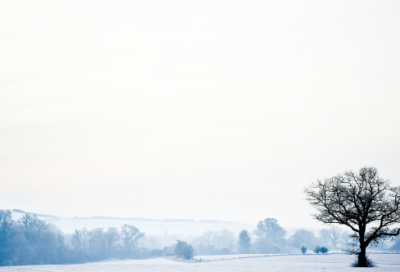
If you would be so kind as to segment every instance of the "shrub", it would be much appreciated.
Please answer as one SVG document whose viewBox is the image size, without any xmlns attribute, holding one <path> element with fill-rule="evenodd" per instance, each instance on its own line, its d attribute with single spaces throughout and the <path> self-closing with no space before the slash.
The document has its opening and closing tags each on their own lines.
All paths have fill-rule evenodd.
<svg viewBox="0 0 400 272">
<path fill-rule="evenodd" d="M 321 248 L 318 246 L 316 246 L 316 248 L 314 250 L 315 253 L 320 254 L 321 252 Z"/>
<path fill-rule="evenodd" d="M 301 251 L 304 255 L 305 254 L 307 250 L 308 249 L 304 246 L 301 247 Z"/>
<path fill-rule="evenodd" d="M 188 260 L 193 258 L 193 247 L 189 244 L 188 243 L 183 241 L 177 240 L 177 243 L 175 247 L 175 255 L 177 256 Z"/>
<path fill-rule="evenodd" d="M 320 251 L 322 254 L 326 254 L 329 250 L 329 249 L 325 247 L 321 247 L 320 250 Z"/>
</svg>

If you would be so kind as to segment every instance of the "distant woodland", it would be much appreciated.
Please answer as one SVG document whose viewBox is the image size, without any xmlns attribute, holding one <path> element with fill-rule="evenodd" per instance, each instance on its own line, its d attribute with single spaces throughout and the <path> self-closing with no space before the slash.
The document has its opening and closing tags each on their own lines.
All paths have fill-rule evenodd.
<svg viewBox="0 0 400 272">
<path fill-rule="evenodd" d="M 153 258 L 163 256 L 176 256 L 190 259 L 194 255 L 208 255 L 260 253 L 303 253 L 322 254 L 335 249 L 343 249 L 350 241 L 349 235 L 336 227 L 322 229 L 317 232 L 301 229 L 295 231 L 289 234 L 285 229 L 281 227 L 276 219 L 270 218 L 260 221 L 254 230 L 244 230 L 237 234 L 228 230 L 208 231 L 197 237 L 188 237 L 187 241 L 178 241 L 180 237 L 172 235 L 146 236 L 144 232 L 132 225 L 123 224 L 119 229 L 112 227 L 107 229 L 99 228 L 89 230 L 85 228 L 77 230 L 71 234 L 64 233 L 52 225 L 34 215 L 26 214 L 18 221 L 12 220 L 12 212 L 8 210 L 0 210 L 0 262 L 1 266 L 36 264 L 55 264 L 78 263 L 111 259 L 136 259 Z M 399 248 L 400 243 L 394 243 L 393 249 Z M 326 252 L 319 250 L 325 248 Z"/>
</svg>

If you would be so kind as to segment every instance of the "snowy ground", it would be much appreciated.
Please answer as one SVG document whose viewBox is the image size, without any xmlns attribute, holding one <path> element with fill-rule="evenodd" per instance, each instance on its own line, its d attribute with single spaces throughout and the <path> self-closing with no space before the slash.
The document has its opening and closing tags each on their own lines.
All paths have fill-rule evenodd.
<svg viewBox="0 0 400 272">
<path fill-rule="evenodd" d="M 246 271 L 250 272 L 267 271 L 280 271 L 284 272 L 295 271 L 309 272 L 307 271 L 348 271 L 359 270 L 359 268 L 352 268 L 348 265 L 353 261 L 354 257 L 342 254 L 333 254 L 329 255 L 288 255 L 284 256 L 270 255 L 237 255 L 215 256 L 199 256 L 195 259 L 203 258 L 201 262 L 181 262 L 162 258 L 146 260 L 108 261 L 103 262 L 73 265 L 50 265 L 30 266 L 8 267 L 1 267 L 0 271 L 27 271 L 38 272 L 53 271 L 62 272 L 99 271 L 116 272 L 123 271 L 154 272 L 158 271 L 175 272 L 218 271 Z M 378 267 L 368 269 L 368 271 L 400 271 L 400 255 L 396 254 L 370 254 L 369 257 L 377 263 Z"/>
</svg>

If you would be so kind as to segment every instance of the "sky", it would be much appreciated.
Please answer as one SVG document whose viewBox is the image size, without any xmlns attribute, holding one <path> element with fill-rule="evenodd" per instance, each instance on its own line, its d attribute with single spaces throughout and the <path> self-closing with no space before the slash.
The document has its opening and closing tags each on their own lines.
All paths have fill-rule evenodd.
<svg viewBox="0 0 400 272">
<path fill-rule="evenodd" d="M 99 215 L 124 217 L 213 219 L 254 224 L 265 218 L 276 218 L 283 227 L 313 227 L 319 225 L 310 216 L 314 211 L 307 202 L 303 190 L 314 181 L 366 166 L 377 167 L 382 177 L 390 180 L 397 187 L 400 183 L 400 1 L 238 1 L 163 1 L 159 0 L 133 1 L 1 1 L 0 19 L 0 209 L 17 209 L 62 216 L 88 216 Z"/>
</svg>

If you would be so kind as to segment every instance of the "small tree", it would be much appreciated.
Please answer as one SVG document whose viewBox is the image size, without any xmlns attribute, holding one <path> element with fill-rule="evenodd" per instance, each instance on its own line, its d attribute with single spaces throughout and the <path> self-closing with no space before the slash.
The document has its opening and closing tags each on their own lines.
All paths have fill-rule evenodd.
<svg viewBox="0 0 400 272">
<path fill-rule="evenodd" d="M 304 246 L 302 246 L 301 249 L 302 254 L 305 254 L 307 250 L 308 249 Z"/>
<path fill-rule="evenodd" d="M 282 246 L 284 246 L 286 242 L 285 236 L 286 232 L 279 224 L 277 220 L 273 218 L 268 218 L 258 223 L 256 229 L 252 232 L 256 237 L 254 247 L 258 253 L 280 253 L 282 250 Z"/>
<path fill-rule="evenodd" d="M 245 254 L 249 253 L 250 247 L 251 246 L 250 243 L 251 239 L 247 231 L 245 230 L 244 230 L 240 232 L 239 237 L 239 253 Z"/>
<path fill-rule="evenodd" d="M 325 254 L 329 251 L 328 248 L 324 247 L 321 247 L 320 250 L 321 253 L 324 254 Z"/>
<path fill-rule="evenodd" d="M 314 250 L 315 253 L 319 254 L 321 252 L 321 248 L 318 246 L 316 246 L 316 248 Z"/>
<path fill-rule="evenodd" d="M 175 247 L 175 255 L 177 255 L 177 256 L 188 260 L 193 258 L 193 251 L 194 251 L 192 246 L 186 242 L 178 240 L 177 239 L 177 243 Z"/>
<path fill-rule="evenodd" d="M 317 220 L 327 224 L 339 224 L 347 226 L 353 231 L 352 238 L 357 241 L 358 250 L 349 250 L 347 251 L 358 256 L 357 266 L 362 267 L 368 267 L 371 262 L 367 262 L 366 251 L 367 247 L 372 243 L 378 243 L 381 237 L 394 237 L 400 234 L 400 228 L 396 228 L 390 229 L 389 227 L 400 222 L 400 187 L 391 187 L 389 181 L 383 179 L 378 176 L 378 172 L 376 168 L 370 167 L 360 169 L 358 174 L 351 171 L 345 173 L 322 181 L 318 181 L 305 190 L 308 200 L 312 206 L 316 207 L 318 213 L 312 216 Z"/>
<path fill-rule="evenodd" d="M 253 231 L 254 235 L 255 235 L 260 238 L 264 238 L 273 241 L 279 242 L 283 240 L 284 240 L 284 236 L 286 235 L 286 231 L 280 226 L 276 219 L 272 218 L 268 218 L 263 221 L 260 221 L 257 225 L 256 229 Z"/>
</svg>

